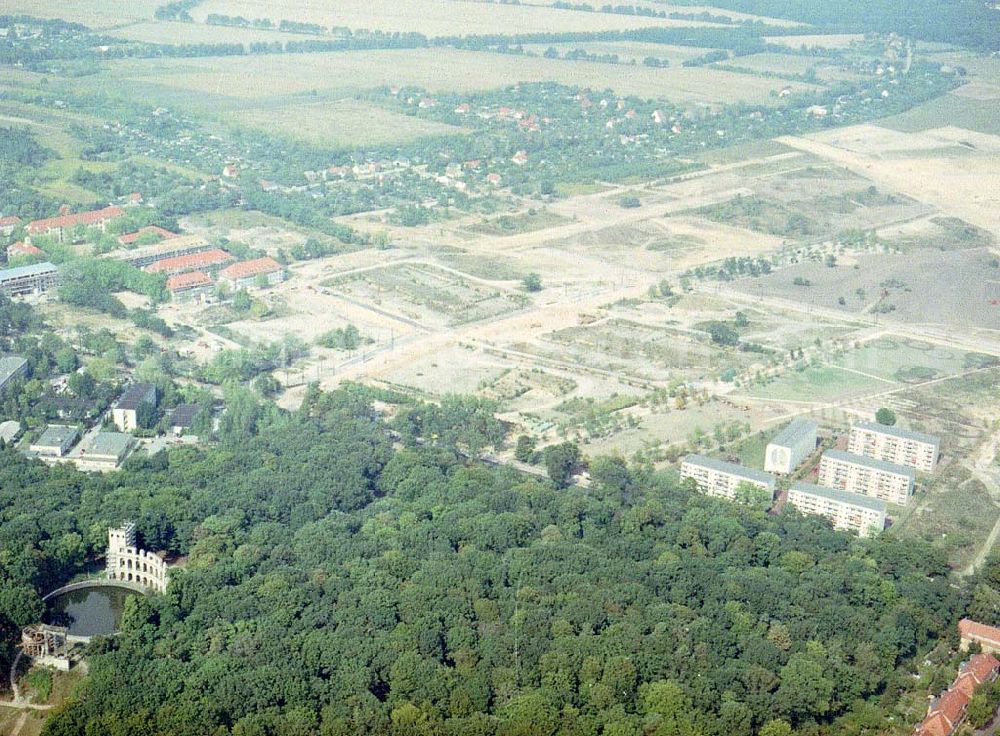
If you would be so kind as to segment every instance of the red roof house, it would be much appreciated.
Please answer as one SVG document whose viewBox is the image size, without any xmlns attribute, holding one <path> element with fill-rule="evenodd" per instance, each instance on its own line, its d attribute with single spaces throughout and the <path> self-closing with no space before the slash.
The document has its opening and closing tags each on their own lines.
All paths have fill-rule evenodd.
<svg viewBox="0 0 1000 736">
<path fill-rule="evenodd" d="M 33 221 L 26 226 L 27 235 L 53 235 L 61 242 L 64 237 L 65 230 L 79 226 L 90 227 L 99 227 L 104 230 L 107 222 L 122 217 L 125 213 L 119 206 L 110 206 L 103 209 L 74 214 L 61 215 L 57 217 Z"/>
<path fill-rule="evenodd" d="M 265 275 L 270 285 L 285 280 L 285 268 L 271 257 L 264 257 L 256 259 L 234 264 L 223 269 L 219 274 L 220 280 L 228 283 L 235 288 L 254 285 L 258 276 Z"/>
<path fill-rule="evenodd" d="M 149 273 L 160 273 L 172 275 L 195 271 L 206 271 L 219 268 L 235 260 L 230 254 L 220 249 L 213 249 L 206 251 L 176 256 L 157 261 L 145 267 L 144 270 Z"/>
<path fill-rule="evenodd" d="M 36 246 L 20 241 L 8 246 L 6 251 L 8 259 L 20 256 L 45 256 L 45 252 Z"/>
<path fill-rule="evenodd" d="M 119 236 L 118 241 L 124 245 L 129 245 L 134 243 L 145 234 L 155 234 L 164 240 L 177 237 L 177 234 L 156 225 L 151 225 L 142 228 L 134 232 Z"/>
<path fill-rule="evenodd" d="M 966 651 L 971 643 L 976 643 L 980 645 L 983 651 L 993 653 L 1000 653 L 1000 628 L 989 626 L 964 617 L 958 624 L 962 650 Z"/>
<path fill-rule="evenodd" d="M 1000 669 L 1000 661 L 991 654 L 980 653 L 975 655 L 961 665 L 957 676 L 951 687 L 932 702 L 922 723 L 915 728 L 914 736 L 951 736 L 965 718 L 968 704 L 976 688 L 983 683 L 995 680 Z"/>
</svg>

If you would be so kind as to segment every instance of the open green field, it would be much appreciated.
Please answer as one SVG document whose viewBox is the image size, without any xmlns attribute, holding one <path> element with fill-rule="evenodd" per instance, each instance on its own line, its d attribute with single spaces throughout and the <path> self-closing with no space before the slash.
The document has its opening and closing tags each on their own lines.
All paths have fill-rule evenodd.
<svg viewBox="0 0 1000 736">
<path fill-rule="evenodd" d="M 824 81 L 857 80 L 859 75 L 850 71 L 828 63 L 822 58 L 768 52 L 738 57 L 725 61 L 719 62 L 713 66 L 729 66 L 743 68 L 762 74 L 804 74 L 811 70 L 815 71 L 816 79 Z"/>
<path fill-rule="evenodd" d="M 831 364 L 876 376 L 884 379 L 908 383 L 917 383 L 948 375 L 952 375 L 995 362 L 990 356 L 961 351 L 900 338 L 884 338 L 869 343 L 834 359 Z"/>
<path fill-rule="evenodd" d="M 806 402 L 833 401 L 878 390 L 880 388 L 888 389 L 892 387 L 891 383 L 827 365 L 808 366 L 802 371 L 792 370 L 763 385 L 753 387 L 747 394 L 760 398 Z"/>
<path fill-rule="evenodd" d="M 326 146 L 363 146 L 406 142 L 425 137 L 461 134 L 466 132 L 461 128 L 408 116 L 387 110 L 356 100 L 340 100 L 325 102 L 294 104 L 276 109 L 266 108 L 251 108 L 241 111 L 231 111 L 222 117 L 228 123 L 236 127 L 243 126 L 262 129 L 268 132 L 282 134 Z"/>
<path fill-rule="evenodd" d="M 726 8 L 715 7 L 709 4 L 695 6 L 689 5 L 671 4 L 657 0 L 635 0 L 627 4 L 665 12 L 669 14 L 674 12 L 689 14 L 709 13 L 713 15 L 724 16 L 737 20 L 759 20 L 773 26 L 791 27 L 804 25 L 795 21 L 750 14 Z M 530 5 L 551 6 L 558 0 L 522 0 L 522 4 Z M 462 0 L 466 2 L 476 2 L 479 0 Z"/>
<path fill-rule="evenodd" d="M 702 22 L 697 22 L 590 12 L 574 12 L 543 6 L 464 2 L 452 0 L 338 0 L 336 4 L 315 0 L 303 0 L 277 7 L 266 0 L 208 0 L 189 11 L 196 21 L 201 22 L 211 13 L 252 18 L 269 18 L 276 23 L 281 19 L 319 24 L 325 27 L 338 26 L 400 32 L 416 32 L 432 36 L 502 33 L 526 33 L 615 30 L 649 27 L 688 27 L 709 25 Z"/>
<path fill-rule="evenodd" d="M 863 40 L 864 36 L 860 34 L 824 34 L 820 35 L 798 35 L 765 37 L 765 42 L 787 46 L 792 48 L 811 47 L 816 47 L 838 49 L 847 48 L 854 42 Z"/>
<path fill-rule="evenodd" d="M 759 104 L 776 104 L 777 98 L 769 95 L 790 83 L 774 79 L 753 78 L 746 75 L 701 68 L 659 69 L 513 56 L 448 49 L 410 49 L 241 57 L 222 57 L 176 60 L 127 60 L 112 62 L 103 73 L 81 80 L 77 84 L 111 93 L 133 94 L 182 105 L 191 92 L 213 96 L 218 99 L 194 101 L 193 106 L 237 106 L 249 100 L 308 93 L 350 95 L 362 90 L 391 85 L 416 85 L 434 92 L 492 89 L 521 82 L 549 81 L 652 98 L 663 98 L 680 103 L 725 103 L 741 101 Z M 805 92 L 816 87 L 792 82 L 792 88 Z"/>
</svg>

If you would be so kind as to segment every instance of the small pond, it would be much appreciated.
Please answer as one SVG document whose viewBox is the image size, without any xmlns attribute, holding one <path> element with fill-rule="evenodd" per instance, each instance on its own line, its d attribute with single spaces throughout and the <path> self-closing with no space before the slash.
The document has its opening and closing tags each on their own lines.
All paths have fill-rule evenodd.
<svg viewBox="0 0 1000 736">
<path fill-rule="evenodd" d="M 66 592 L 54 597 L 48 601 L 47 623 L 68 627 L 70 635 L 83 636 L 107 635 L 117 632 L 126 598 L 139 593 L 127 589 L 114 587 L 93 587 Z"/>
</svg>

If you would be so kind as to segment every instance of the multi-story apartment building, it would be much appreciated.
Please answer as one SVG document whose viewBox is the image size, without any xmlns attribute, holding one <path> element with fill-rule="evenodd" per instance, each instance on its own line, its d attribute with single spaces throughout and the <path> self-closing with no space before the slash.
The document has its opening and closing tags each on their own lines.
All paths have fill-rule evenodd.
<svg viewBox="0 0 1000 736">
<path fill-rule="evenodd" d="M 803 419 L 795 419 L 769 443 L 766 449 L 764 470 L 771 473 L 790 474 L 807 457 L 815 450 L 817 437 L 817 423 Z"/>
<path fill-rule="evenodd" d="M 682 459 L 680 478 L 693 480 L 701 492 L 708 495 L 733 499 L 736 495 L 740 483 L 748 483 L 768 491 L 773 501 L 776 484 L 776 479 L 773 475 L 751 468 L 698 455 L 691 454 Z"/>
<path fill-rule="evenodd" d="M 849 437 L 848 450 L 852 453 L 896 464 L 910 466 L 929 474 L 936 469 L 941 440 L 936 436 L 874 423 L 858 423 L 851 428 Z"/>
<path fill-rule="evenodd" d="M 803 514 L 820 515 L 830 520 L 835 528 L 850 531 L 865 537 L 878 533 L 884 529 L 886 517 L 886 505 L 884 501 L 855 493 L 799 482 L 792 485 L 788 492 L 787 502 Z"/>
<path fill-rule="evenodd" d="M 822 457 L 819 470 L 818 483 L 822 486 L 844 490 L 877 498 L 896 504 L 905 505 L 913 493 L 916 472 L 913 468 L 867 457 L 837 450 L 828 450 Z"/>
</svg>

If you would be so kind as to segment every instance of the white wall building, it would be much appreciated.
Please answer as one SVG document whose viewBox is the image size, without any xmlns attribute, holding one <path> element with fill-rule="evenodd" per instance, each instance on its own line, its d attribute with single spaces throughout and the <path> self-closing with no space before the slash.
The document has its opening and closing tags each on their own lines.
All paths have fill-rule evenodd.
<svg viewBox="0 0 1000 736">
<path fill-rule="evenodd" d="M 884 529 L 886 517 L 886 505 L 884 501 L 855 493 L 799 482 L 792 485 L 788 492 L 787 502 L 803 514 L 824 516 L 833 523 L 834 528 L 853 532 L 865 537 L 879 533 Z"/>
<path fill-rule="evenodd" d="M 874 423 L 858 423 L 851 428 L 849 438 L 848 450 L 852 453 L 896 464 L 910 466 L 929 474 L 936 469 L 941 440 L 935 436 Z"/>
<path fill-rule="evenodd" d="M 913 468 L 837 450 L 830 450 L 824 453 L 820 464 L 818 482 L 822 486 L 844 490 L 877 498 L 896 504 L 905 505 L 913 493 L 916 473 Z"/>
<path fill-rule="evenodd" d="M 713 496 L 734 499 L 740 483 L 746 482 L 770 492 L 770 497 L 773 501 L 776 484 L 776 480 L 774 476 L 755 469 L 698 455 L 688 455 L 682 461 L 680 474 L 682 479 L 690 479 L 694 481 L 700 492 Z"/>
<path fill-rule="evenodd" d="M 771 441 L 766 448 L 764 470 L 771 473 L 788 474 L 795 470 L 816 448 L 817 434 L 818 427 L 816 423 L 805 419 L 795 419 Z"/>
</svg>

